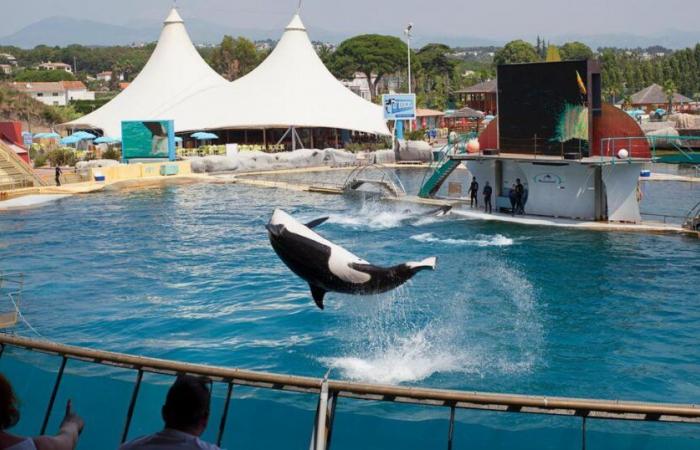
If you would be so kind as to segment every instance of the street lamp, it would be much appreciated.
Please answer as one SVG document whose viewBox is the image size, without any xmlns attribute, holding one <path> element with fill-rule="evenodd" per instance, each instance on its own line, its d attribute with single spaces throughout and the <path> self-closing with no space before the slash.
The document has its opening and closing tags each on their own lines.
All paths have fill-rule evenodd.
<svg viewBox="0 0 700 450">
<path fill-rule="evenodd" d="M 407 41 L 407 48 L 408 70 L 408 94 L 412 93 L 411 78 L 411 54 L 410 41 L 412 36 L 411 32 L 413 27 L 413 23 L 409 23 L 404 31 Z"/>
</svg>

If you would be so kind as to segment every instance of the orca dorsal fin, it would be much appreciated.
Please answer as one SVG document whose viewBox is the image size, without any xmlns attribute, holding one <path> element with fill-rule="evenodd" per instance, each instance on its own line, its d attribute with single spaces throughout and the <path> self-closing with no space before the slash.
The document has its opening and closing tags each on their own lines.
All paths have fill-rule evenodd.
<svg viewBox="0 0 700 450">
<path fill-rule="evenodd" d="M 311 229 L 312 229 L 322 224 L 327 221 L 330 217 L 322 217 L 313 220 L 304 225 Z"/>
<path fill-rule="evenodd" d="M 309 286 L 311 291 L 312 296 L 317 306 L 322 310 L 324 309 L 324 297 L 327 291 L 319 287 L 310 284 Z"/>
</svg>

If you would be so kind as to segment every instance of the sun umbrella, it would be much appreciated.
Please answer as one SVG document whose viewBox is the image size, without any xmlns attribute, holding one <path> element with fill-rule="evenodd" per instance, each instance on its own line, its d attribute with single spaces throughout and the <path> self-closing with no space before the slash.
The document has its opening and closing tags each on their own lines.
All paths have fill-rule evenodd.
<svg viewBox="0 0 700 450">
<path fill-rule="evenodd" d="M 72 135 L 64 138 L 59 141 L 63 145 L 72 145 L 76 144 L 82 140 L 81 138 L 74 136 L 76 135 Z"/>
<path fill-rule="evenodd" d="M 103 143 L 108 144 L 112 144 L 120 142 L 120 140 L 115 138 L 104 136 L 103 137 L 99 137 L 93 141 L 96 144 L 101 144 Z"/>
<path fill-rule="evenodd" d="M 83 131 L 79 131 L 74 133 L 70 136 L 78 137 L 80 140 L 91 140 L 96 138 L 97 137 L 93 134 Z"/>
<path fill-rule="evenodd" d="M 216 134 L 207 132 L 198 132 L 193 134 L 190 136 L 194 138 L 197 140 L 207 140 L 218 139 L 218 137 Z"/>
<path fill-rule="evenodd" d="M 183 138 L 181 137 L 175 137 L 174 142 L 178 143 L 182 143 L 183 142 Z"/>
</svg>

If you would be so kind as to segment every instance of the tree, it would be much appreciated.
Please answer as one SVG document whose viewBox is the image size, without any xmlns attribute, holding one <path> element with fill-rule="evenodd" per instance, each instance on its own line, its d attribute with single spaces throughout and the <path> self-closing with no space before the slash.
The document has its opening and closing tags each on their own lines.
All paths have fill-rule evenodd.
<svg viewBox="0 0 700 450">
<path fill-rule="evenodd" d="M 226 35 L 219 46 L 212 52 L 211 63 L 214 69 L 227 79 L 232 81 L 245 75 L 254 69 L 260 62 L 260 58 L 255 44 L 251 41 L 243 37 L 233 38 L 230 36 Z"/>
<path fill-rule="evenodd" d="M 550 44 L 547 48 L 546 58 L 546 62 L 558 62 L 562 60 L 560 53 L 556 46 Z"/>
<path fill-rule="evenodd" d="M 559 48 L 560 53 L 563 60 L 577 60 L 588 59 L 593 57 L 593 51 L 586 45 L 577 41 L 566 43 Z"/>
<path fill-rule="evenodd" d="M 494 58 L 494 63 L 496 66 L 504 64 L 525 63 L 529 63 L 536 62 L 540 60 L 538 53 L 532 45 L 522 40 L 516 40 L 508 43 L 501 49 L 496 52 Z"/>
<path fill-rule="evenodd" d="M 72 81 L 76 79 L 73 74 L 60 70 L 44 70 L 26 69 L 17 73 L 14 80 L 22 82 L 47 82 L 68 81 Z"/>
<path fill-rule="evenodd" d="M 372 98 L 378 94 L 378 86 L 385 75 L 395 73 L 406 68 L 407 46 L 397 37 L 372 34 L 353 37 L 341 43 L 331 58 L 329 68 L 334 75 L 339 78 L 352 78 L 355 72 L 363 73 L 367 78 Z"/>
<path fill-rule="evenodd" d="M 442 44 L 428 44 L 418 51 L 414 60 L 418 63 L 418 68 L 415 72 L 416 88 L 418 103 L 429 108 L 443 109 L 447 106 L 452 86 L 457 84 L 459 75 L 457 72 L 458 62 L 449 56 L 451 48 Z"/>
<path fill-rule="evenodd" d="M 664 92 L 667 98 L 668 104 L 668 114 L 672 114 L 672 109 L 674 97 L 676 92 L 676 86 L 673 80 L 669 79 L 664 82 L 663 87 Z"/>
</svg>

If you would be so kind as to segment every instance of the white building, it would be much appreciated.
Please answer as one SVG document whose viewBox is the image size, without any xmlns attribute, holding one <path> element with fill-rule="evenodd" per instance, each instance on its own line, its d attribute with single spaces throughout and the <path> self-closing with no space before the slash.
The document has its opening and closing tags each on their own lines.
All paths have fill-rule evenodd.
<svg viewBox="0 0 700 450">
<path fill-rule="evenodd" d="M 17 66 L 17 62 L 16 57 L 11 54 L 7 53 L 0 53 L 0 58 L 7 60 L 8 64 L 15 66 Z"/>
<path fill-rule="evenodd" d="M 51 106 L 65 106 L 72 100 L 95 100 L 95 93 L 87 90 L 86 86 L 81 81 L 62 81 L 60 82 L 14 82 L 9 85 L 16 90 L 26 94 L 38 101 Z"/>
<path fill-rule="evenodd" d="M 368 81 L 367 77 L 364 73 L 356 72 L 352 80 L 341 80 L 342 84 L 356 94 L 366 100 L 371 101 L 371 90 Z M 373 79 L 376 78 L 373 74 Z"/>
<path fill-rule="evenodd" d="M 60 63 L 55 63 L 48 61 L 50 62 L 39 64 L 38 68 L 42 70 L 62 70 L 68 73 L 72 73 L 73 72 L 72 67 L 68 64 L 63 63 L 59 62 Z"/>
<path fill-rule="evenodd" d="M 100 81 L 109 83 L 112 79 L 112 71 L 104 71 L 97 74 L 96 77 L 97 80 Z"/>
<path fill-rule="evenodd" d="M 13 71 L 13 66 L 10 64 L 0 64 L 0 73 L 7 75 L 11 74 Z"/>
</svg>

